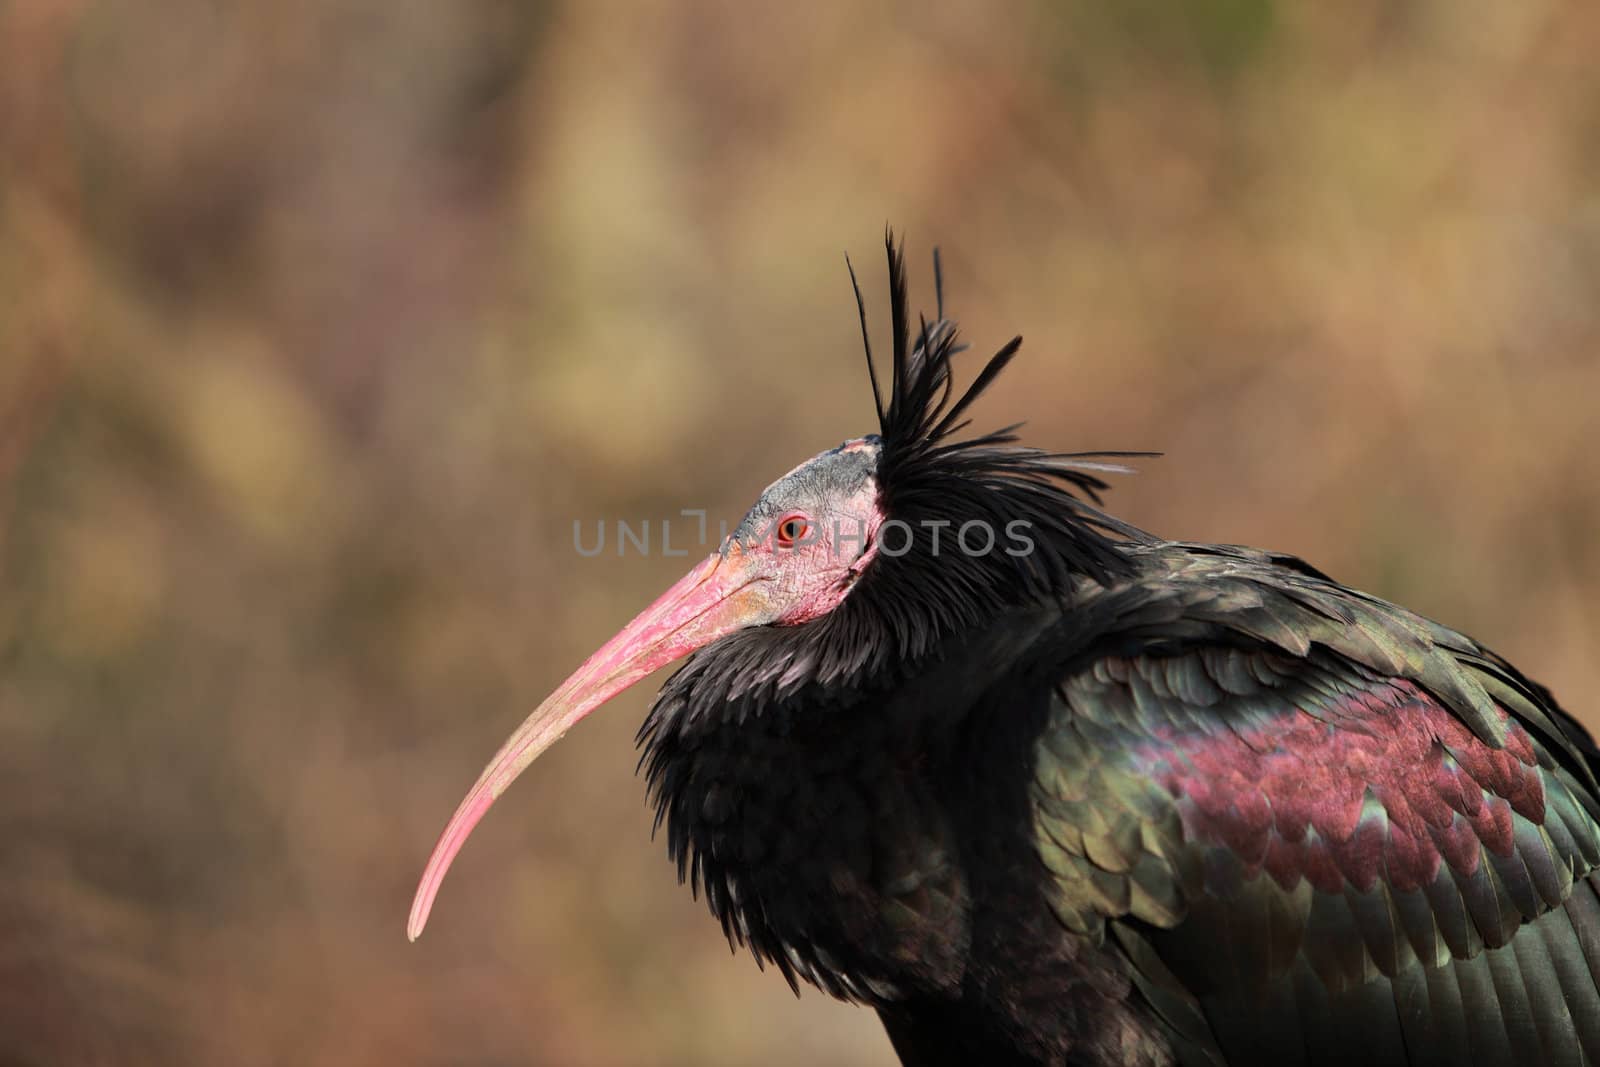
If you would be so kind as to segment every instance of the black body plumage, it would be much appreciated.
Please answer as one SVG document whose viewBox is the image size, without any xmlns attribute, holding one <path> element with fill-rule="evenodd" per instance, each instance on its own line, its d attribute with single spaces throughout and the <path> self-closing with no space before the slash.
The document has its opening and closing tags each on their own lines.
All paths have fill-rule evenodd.
<svg viewBox="0 0 1600 1067">
<path fill-rule="evenodd" d="M 888 382 L 872 376 L 880 423 L 876 475 L 882 507 L 918 538 L 906 553 L 878 558 L 834 611 L 801 625 L 748 628 L 700 650 L 667 682 L 640 731 L 643 765 L 671 855 L 731 938 L 787 977 L 877 1008 L 905 1063 L 1402 1063 L 1600 1062 L 1600 800 L 1593 743 L 1546 691 L 1469 638 L 1333 581 L 1294 558 L 1246 549 L 1161 541 L 1098 510 L 1102 474 L 1119 454 L 1051 454 L 1019 446 L 1011 429 L 957 441 L 972 402 L 1016 354 L 1020 338 L 1003 348 L 952 403 L 953 323 L 910 323 L 902 255 L 889 241 L 893 348 Z M 1036 550 L 1023 554 L 934 553 L 925 522 L 1027 523 Z"/>
</svg>

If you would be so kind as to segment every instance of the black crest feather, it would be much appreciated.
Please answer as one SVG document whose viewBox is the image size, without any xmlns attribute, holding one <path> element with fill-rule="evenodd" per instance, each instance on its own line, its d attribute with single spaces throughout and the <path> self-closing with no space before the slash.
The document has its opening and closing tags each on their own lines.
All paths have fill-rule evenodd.
<svg viewBox="0 0 1600 1067">
<path fill-rule="evenodd" d="M 1057 591 L 1076 574 L 1106 581 L 1127 570 L 1117 542 L 1150 540 L 1147 534 L 1098 510 L 1102 492 L 1110 487 L 1101 475 L 1130 472 L 1118 459 L 1155 455 L 1148 452 L 1048 452 L 1018 444 L 1018 423 L 971 439 L 952 439 L 970 425 L 969 409 L 1020 352 L 1022 337 L 1015 337 L 996 352 L 954 403 L 952 359 L 968 347 L 958 341 L 957 324 L 945 317 L 942 267 L 937 249 L 934 253 L 937 317 L 933 324 L 921 319 L 913 344 L 903 246 L 888 232 L 885 241 L 890 283 L 893 342 L 889 398 L 882 398 L 860 289 L 852 267 L 851 272 L 882 440 L 879 480 L 890 517 L 912 523 L 924 519 L 1023 521 L 1045 535 L 1032 563 L 1021 570 L 1034 592 Z"/>
</svg>

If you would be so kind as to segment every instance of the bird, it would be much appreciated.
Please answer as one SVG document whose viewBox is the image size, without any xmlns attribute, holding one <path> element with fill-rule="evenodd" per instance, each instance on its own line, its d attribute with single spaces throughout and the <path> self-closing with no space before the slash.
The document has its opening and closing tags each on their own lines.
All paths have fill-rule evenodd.
<svg viewBox="0 0 1600 1067">
<path fill-rule="evenodd" d="M 533 760 L 594 708 L 678 660 L 638 730 L 640 765 L 670 859 L 730 940 L 787 980 L 875 1010 L 903 1064 L 1600 1064 L 1600 751 L 1549 691 L 1474 638 L 1343 584 L 1293 555 L 1245 547 L 1164 540 L 1108 513 L 1102 495 L 1136 452 L 1050 452 L 1021 444 L 1017 426 L 968 434 L 973 404 L 1018 355 L 1020 336 L 1000 348 L 957 395 L 952 359 L 966 347 L 945 312 L 942 270 L 935 250 L 936 317 L 911 320 L 903 242 L 886 233 L 892 348 L 885 368 L 874 358 L 861 286 L 850 269 L 878 428 L 809 459 L 770 485 L 729 537 L 576 670 L 512 734 L 459 805 L 427 863 L 410 912 L 409 937 L 420 935 L 446 870 L 485 810 Z"/>
</svg>

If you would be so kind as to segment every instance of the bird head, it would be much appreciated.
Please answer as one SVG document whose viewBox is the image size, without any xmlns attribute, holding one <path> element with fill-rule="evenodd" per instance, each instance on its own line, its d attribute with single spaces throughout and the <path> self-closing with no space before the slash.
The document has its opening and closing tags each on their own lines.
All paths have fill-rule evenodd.
<svg viewBox="0 0 1600 1067">
<path fill-rule="evenodd" d="M 751 598 L 765 609 L 733 621 L 733 628 L 758 624 L 793 625 L 813 620 L 835 609 L 878 554 L 877 536 L 884 518 L 875 474 L 882 445 L 876 436 L 851 440 L 802 464 L 766 489 L 718 553 L 748 583 Z"/>
<path fill-rule="evenodd" d="M 1056 454 L 1016 446 L 1010 429 L 955 443 L 947 439 L 966 425 L 963 413 L 1020 348 L 1018 337 L 995 354 L 960 399 L 951 404 L 950 357 L 962 349 L 942 309 L 933 325 L 924 321 L 914 347 L 907 313 L 903 256 L 888 240 L 893 314 L 892 378 L 881 389 L 868 341 L 866 355 L 881 430 L 815 456 L 769 486 L 724 543 L 625 626 L 533 711 L 491 760 L 452 816 L 427 863 L 411 909 L 407 933 L 414 941 L 427 920 L 441 881 L 473 827 L 519 774 L 584 716 L 655 671 L 728 636 L 755 627 L 787 627 L 858 647 L 860 630 L 843 626 L 825 630 L 843 604 L 872 600 L 859 591 L 869 585 L 890 593 L 863 607 L 892 638 L 882 646 L 904 656 L 926 648 L 945 633 L 1023 595 L 1053 595 L 1080 573 L 1102 578 L 1122 564 L 1105 533 L 1140 535 L 1086 504 L 1104 486 L 1096 472 L 1126 469 L 1091 457 L 1128 453 Z M 980 522 L 983 552 L 938 554 L 938 529 Z M 1022 522 L 1039 536 L 1027 553 L 1002 552 L 995 534 Z M 866 663 L 859 647 L 830 656 L 832 662 Z M 892 521 L 901 537 L 893 547 L 883 543 Z M 867 337 L 864 304 L 856 287 L 864 343 Z"/>
</svg>

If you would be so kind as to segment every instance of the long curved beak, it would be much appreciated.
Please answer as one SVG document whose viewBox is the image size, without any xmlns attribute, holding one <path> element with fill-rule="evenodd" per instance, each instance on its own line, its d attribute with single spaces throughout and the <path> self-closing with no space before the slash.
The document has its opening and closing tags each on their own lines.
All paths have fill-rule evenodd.
<svg viewBox="0 0 1600 1067">
<path fill-rule="evenodd" d="M 411 908 L 407 932 L 413 942 L 422 932 L 444 875 L 477 822 L 520 773 L 586 715 L 654 671 L 733 631 L 771 621 L 772 611 L 763 580 L 751 576 L 736 542 L 723 553 L 714 554 L 675 584 L 584 663 L 520 725 L 486 767 L 448 822 L 425 868 Z"/>
</svg>

